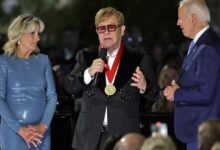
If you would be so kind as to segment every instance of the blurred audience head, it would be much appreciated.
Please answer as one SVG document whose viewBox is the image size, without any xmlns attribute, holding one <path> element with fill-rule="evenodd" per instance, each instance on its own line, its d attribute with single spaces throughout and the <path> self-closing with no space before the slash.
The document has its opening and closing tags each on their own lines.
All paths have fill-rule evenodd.
<svg viewBox="0 0 220 150">
<path fill-rule="evenodd" d="M 76 49 L 80 39 L 80 33 L 79 29 L 78 29 L 74 27 L 68 26 L 64 28 L 62 32 L 62 40 L 63 48 L 67 48 L 74 51 Z"/>
<path fill-rule="evenodd" d="M 116 143 L 120 140 L 122 136 L 118 136 L 120 135 L 116 136 L 112 136 L 108 137 L 104 143 L 103 144 L 101 148 L 101 150 L 113 150 L 114 147 Z"/>
<path fill-rule="evenodd" d="M 172 139 L 168 136 L 164 137 L 165 136 L 157 136 L 155 137 L 150 137 L 145 140 L 141 148 L 141 150 L 177 150 L 177 149 Z"/>
<path fill-rule="evenodd" d="M 126 28 L 124 37 L 124 41 L 126 45 L 131 47 L 135 49 L 137 51 L 143 54 L 147 53 L 146 52 L 146 50 L 143 44 L 143 38 L 141 30 L 138 26 L 130 26 Z"/>
<path fill-rule="evenodd" d="M 139 150 L 141 147 L 145 139 L 146 138 L 142 135 L 138 133 L 129 133 L 125 135 L 115 144 L 117 145 L 115 145 L 113 150 Z"/>
<path fill-rule="evenodd" d="M 220 141 L 220 120 L 216 120 L 212 119 L 214 120 L 208 120 L 199 125 L 198 134 L 199 146 L 200 150 L 210 150 L 214 143 L 218 141 Z"/>
<path fill-rule="evenodd" d="M 161 71 L 159 75 L 158 82 L 159 85 L 161 89 L 165 88 L 166 86 L 171 85 L 171 81 L 174 80 L 176 80 L 176 82 L 179 76 L 179 70 L 178 66 L 173 63 L 171 63 L 164 65 L 164 66 Z"/>
<path fill-rule="evenodd" d="M 219 141 L 215 142 L 215 143 L 211 148 L 211 150 L 220 150 L 220 141 Z"/>
<path fill-rule="evenodd" d="M 152 49 L 152 57 L 155 62 L 160 62 L 161 61 L 163 56 L 164 56 L 164 54 L 167 49 L 168 44 L 167 41 L 161 40 L 163 41 L 157 41 L 157 43 L 155 43 Z"/>
</svg>

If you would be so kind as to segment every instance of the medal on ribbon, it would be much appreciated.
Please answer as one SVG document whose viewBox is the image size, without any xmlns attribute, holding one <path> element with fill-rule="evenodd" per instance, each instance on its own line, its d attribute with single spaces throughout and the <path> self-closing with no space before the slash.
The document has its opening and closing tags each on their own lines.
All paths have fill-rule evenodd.
<svg viewBox="0 0 220 150">
<path fill-rule="evenodd" d="M 104 90 L 106 94 L 106 95 L 110 96 L 114 95 L 116 91 L 116 87 L 114 85 L 110 84 L 106 86 Z"/>
<path fill-rule="evenodd" d="M 114 77 L 116 72 L 119 65 L 119 64 L 122 54 L 124 47 L 124 43 L 122 43 L 117 54 L 112 66 L 111 70 L 109 66 L 107 63 L 105 70 L 106 70 L 105 72 L 107 79 L 108 80 L 110 84 L 106 86 L 104 90 L 106 95 L 111 96 L 115 94 L 117 90 L 116 89 L 116 88 L 112 83 Z"/>
</svg>

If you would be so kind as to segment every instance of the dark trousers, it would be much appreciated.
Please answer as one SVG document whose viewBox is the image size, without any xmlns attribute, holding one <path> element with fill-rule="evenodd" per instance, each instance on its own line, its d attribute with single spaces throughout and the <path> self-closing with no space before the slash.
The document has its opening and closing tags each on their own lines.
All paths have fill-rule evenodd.
<svg viewBox="0 0 220 150">
<path fill-rule="evenodd" d="M 102 150 L 103 143 L 104 143 L 109 136 L 108 127 L 107 126 L 103 126 L 99 139 L 96 149 L 97 150 Z"/>
<path fill-rule="evenodd" d="M 187 143 L 187 150 L 198 150 L 198 142 L 197 141 L 195 142 Z"/>
</svg>

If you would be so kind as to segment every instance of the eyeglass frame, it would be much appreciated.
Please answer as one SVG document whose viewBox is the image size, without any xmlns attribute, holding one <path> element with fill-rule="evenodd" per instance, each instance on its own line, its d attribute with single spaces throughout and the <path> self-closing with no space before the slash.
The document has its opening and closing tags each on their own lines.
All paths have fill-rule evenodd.
<svg viewBox="0 0 220 150">
<path fill-rule="evenodd" d="M 123 25 L 118 25 L 111 24 L 107 25 L 99 26 L 96 27 L 96 31 L 99 33 L 105 33 L 106 31 L 110 32 L 114 32 L 118 29 L 117 28 L 122 26 Z M 105 28 L 104 32 L 100 32 L 98 28 L 100 28 L 101 27 L 105 27 Z M 112 31 L 110 31 L 110 27 L 113 26 L 114 28 L 114 30 Z"/>
</svg>

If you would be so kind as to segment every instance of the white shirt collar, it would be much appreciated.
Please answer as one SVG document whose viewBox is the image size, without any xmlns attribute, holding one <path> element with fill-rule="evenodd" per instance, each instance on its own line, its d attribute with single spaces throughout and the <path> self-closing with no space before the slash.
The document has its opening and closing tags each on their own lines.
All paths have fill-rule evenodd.
<svg viewBox="0 0 220 150">
<path fill-rule="evenodd" d="M 119 50 L 119 48 L 118 48 L 114 50 L 110 56 L 109 52 L 107 52 L 107 57 L 115 57 L 117 54 Z"/>
<path fill-rule="evenodd" d="M 201 36 L 205 31 L 209 29 L 209 25 L 206 26 L 201 30 L 197 33 L 193 40 L 195 44 Z"/>
</svg>

